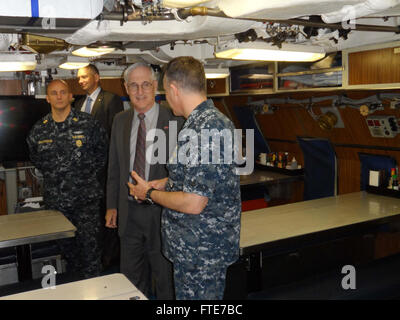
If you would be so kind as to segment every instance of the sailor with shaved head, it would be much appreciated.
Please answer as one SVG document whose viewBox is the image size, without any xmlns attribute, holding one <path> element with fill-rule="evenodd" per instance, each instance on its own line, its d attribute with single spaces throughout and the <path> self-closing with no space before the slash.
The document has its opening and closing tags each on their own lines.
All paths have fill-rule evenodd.
<svg viewBox="0 0 400 320">
<path fill-rule="evenodd" d="M 100 201 L 103 191 L 97 178 L 97 173 L 105 166 L 107 153 L 107 135 L 105 130 L 98 121 L 88 114 L 71 108 L 72 94 L 67 83 L 62 80 L 54 80 L 48 85 L 46 98 L 51 107 L 51 112 L 35 124 L 28 136 L 27 141 L 29 147 L 31 160 L 35 167 L 42 173 L 44 180 L 44 190 L 43 195 L 46 209 L 59 210 L 74 224 L 77 229 L 75 237 L 58 241 L 63 254 L 67 261 L 67 272 L 71 272 L 77 279 L 99 276 L 101 271 L 101 250 L 99 232 L 102 225 L 99 212 L 100 208 Z"/>
</svg>

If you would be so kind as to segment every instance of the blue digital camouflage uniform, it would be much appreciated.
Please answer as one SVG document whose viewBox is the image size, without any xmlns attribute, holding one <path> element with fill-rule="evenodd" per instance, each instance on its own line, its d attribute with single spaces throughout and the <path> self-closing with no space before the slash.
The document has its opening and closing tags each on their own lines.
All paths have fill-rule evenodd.
<svg viewBox="0 0 400 320">
<path fill-rule="evenodd" d="M 27 141 L 29 147 L 31 160 L 37 169 L 43 174 L 44 182 L 44 201 L 47 209 L 60 210 L 77 228 L 76 237 L 59 241 L 60 248 L 67 261 L 67 270 L 81 277 L 87 278 L 100 275 L 101 267 L 100 229 L 104 221 L 100 219 L 99 204 L 104 192 L 97 178 L 97 173 L 105 166 L 107 153 L 107 136 L 105 131 L 98 122 L 88 114 L 72 109 L 64 122 L 55 122 L 50 113 L 36 123 L 29 134 Z"/>
<path fill-rule="evenodd" d="M 208 143 L 201 144 L 200 131 L 215 129 L 212 136 L 218 136 L 218 133 L 232 137 L 229 141 L 232 145 L 234 126 L 231 121 L 214 107 L 213 103 L 209 100 L 199 105 L 188 117 L 179 135 L 177 148 L 167 164 L 169 175 L 166 191 L 182 191 L 208 197 L 208 204 L 200 214 L 186 214 L 165 208 L 162 215 L 163 253 L 173 262 L 176 299 L 223 299 L 227 267 L 238 259 L 239 253 L 241 202 L 240 193 L 240 177 L 235 174 L 235 164 L 231 161 L 225 164 L 223 162 L 225 150 L 223 140 L 217 145 L 212 139 L 207 139 Z M 212 150 L 216 151 L 219 144 L 220 164 L 211 163 Z M 185 133 L 195 138 L 188 142 L 181 137 Z M 189 156 L 187 163 L 183 163 L 185 156 Z"/>
</svg>

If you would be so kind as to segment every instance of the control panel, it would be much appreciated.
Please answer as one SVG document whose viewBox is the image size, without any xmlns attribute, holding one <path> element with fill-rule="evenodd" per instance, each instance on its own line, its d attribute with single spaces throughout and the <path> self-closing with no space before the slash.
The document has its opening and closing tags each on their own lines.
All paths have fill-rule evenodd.
<svg viewBox="0 0 400 320">
<path fill-rule="evenodd" d="M 399 124 L 397 118 L 394 116 L 385 116 L 367 116 L 366 120 L 371 136 L 375 137 L 392 138 L 396 136 L 399 132 Z"/>
</svg>

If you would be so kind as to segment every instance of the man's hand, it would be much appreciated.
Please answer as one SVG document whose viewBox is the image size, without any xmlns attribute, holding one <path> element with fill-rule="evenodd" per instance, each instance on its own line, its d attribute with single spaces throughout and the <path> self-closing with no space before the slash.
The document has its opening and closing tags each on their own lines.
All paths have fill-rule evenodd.
<svg viewBox="0 0 400 320">
<path fill-rule="evenodd" d="M 109 228 L 117 228 L 117 209 L 107 209 L 105 218 L 106 222 L 105 226 Z"/>
<path fill-rule="evenodd" d="M 163 191 L 164 189 L 165 191 L 165 187 L 168 180 L 168 178 L 164 178 L 162 179 L 161 179 L 149 181 L 150 186 L 155 189 Z"/>
<path fill-rule="evenodd" d="M 131 174 L 132 178 L 137 182 L 136 186 L 129 182 L 127 182 L 127 184 L 129 188 L 129 194 L 135 198 L 137 200 L 143 201 L 146 197 L 146 193 L 151 187 L 150 183 L 141 178 L 135 171 L 132 171 Z"/>
</svg>

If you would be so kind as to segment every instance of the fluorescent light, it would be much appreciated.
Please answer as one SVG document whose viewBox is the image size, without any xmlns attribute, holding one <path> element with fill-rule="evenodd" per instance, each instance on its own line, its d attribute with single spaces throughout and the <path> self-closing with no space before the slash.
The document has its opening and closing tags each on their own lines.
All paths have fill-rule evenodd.
<svg viewBox="0 0 400 320">
<path fill-rule="evenodd" d="M 59 68 L 66 69 L 78 69 L 86 66 L 89 65 L 89 60 L 86 58 L 79 57 L 73 56 L 68 56 L 68 57 L 64 59 L 63 63 L 59 65 Z"/>
<path fill-rule="evenodd" d="M 301 61 L 310 62 L 322 59 L 325 55 L 323 48 L 316 46 L 308 46 L 282 43 L 282 49 L 262 41 L 257 41 L 244 43 L 240 43 L 236 40 L 227 44 L 217 46 L 215 52 L 216 58 L 224 59 L 243 60 L 272 61 L 293 61 L 291 62 Z"/>
<path fill-rule="evenodd" d="M 30 53 L 29 54 L 13 53 L 0 53 L 0 72 L 21 71 L 27 71 L 34 70 L 37 64 L 35 55 Z"/>
<path fill-rule="evenodd" d="M 73 55 L 83 57 L 92 57 L 99 56 L 113 52 L 116 49 L 113 47 L 82 47 L 78 49 L 73 51 L 72 52 Z"/>
<path fill-rule="evenodd" d="M 225 68 L 205 68 L 205 74 L 207 79 L 212 79 L 225 78 L 229 76 L 229 69 Z"/>
</svg>

